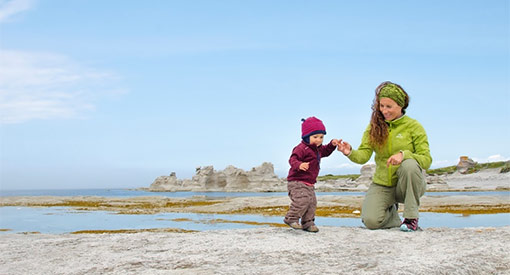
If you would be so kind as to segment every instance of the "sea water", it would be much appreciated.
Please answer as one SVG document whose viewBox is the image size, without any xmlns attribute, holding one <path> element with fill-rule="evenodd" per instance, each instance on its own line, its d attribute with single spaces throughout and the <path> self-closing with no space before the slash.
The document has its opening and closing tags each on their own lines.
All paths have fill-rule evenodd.
<svg viewBox="0 0 510 275">
<path fill-rule="evenodd" d="M 104 211 L 80 211 L 67 207 L 0 207 L 0 229 L 7 230 L 1 233 L 37 232 L 58 234 L 84 230 L 108 230 L 131 229 L 172 228 L 201 231 L 243 228 L 251 228 L 259 226 L 268 226 L 267 223 L 282 223 L 282 217 L 255 215 L 228 215 L 212 214 L 178 213 L 139 214 L 133 215 Z M 203 196 L 215 198 L 220 197 L 273 196 L 287 196 L 286 192 L 150 192 L 138 190 L 112 189 L 95 189 L 67 190 L 0 190 L 0 196 L 90 196 L 113 197 L 161 196 L 170 197 L 182 197 Z M 461 228 L 466 227 L 497 227 L 510 225 L 510 213 L 465 215 L 458 214 L 422 212 L 420 216 L 420 228 L 437 227 Z M 315 222 L 319 226 L 362 226 L 360 218 L 339 218 L 317 217 Z M 506 196 L 510 198 L 510 192 L 506 191 L 496 192 L 430 192 L 424 195 L 429 196 L 476 195 Z M 363 196 L 365 192 L 317 192 L 317 196 L 328 195 L 340 196 L 345 195 Z M 265 225 L 251 225 L 242 222 L 252 222 L 265 223 Z"/>
<path fill-rule="evenodd" d="M 185 213 L 131 214 L 119 214 L 107 211 L 79 211 L 66 207 L 49 207 L 45 208 L 25 207 L 0 207 L 0 229 L 9 229 L 1 233 L 35 232 L 57 234 L 85 230 L 108 230 L 131 229 L 172 228 L 201 231 L 212 230 L 247 228 L 262 226 L 270 226 L 266 223 L 276 223 L 282 224 L 283 217 L 276 216 L 246 215 L 207 214 Z M 437 227 L 461 228 L 468 227 L 497 227 L 510 225 L 510 213 L 465 215 L 455 214 L 423 212 L 420 216 L 420 228 Z M 345 226 L 354 227 L 362 226 L 360 218 L 340 218 L 316 217 L 316 225 L 321 226 Z M 265 223 L 261 225 L 250 225 L 241 222 L 252 222 Z"/>
</svg>

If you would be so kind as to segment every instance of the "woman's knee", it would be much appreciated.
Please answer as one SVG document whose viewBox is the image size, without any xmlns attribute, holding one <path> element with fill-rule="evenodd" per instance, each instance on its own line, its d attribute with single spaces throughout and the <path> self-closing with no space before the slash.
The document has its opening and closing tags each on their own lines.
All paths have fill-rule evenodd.
<svg viewBox="0 0 510 275">
<path fill-rule="evenodd" d="M 421 170 L 421 168 L 418 163 L 415 159 L 406 159 L 401 163 L 400 168 L 404 169 L 405 170 Z"/>
<path fill-rule="evenodd" d="M 416 160 L 412 159 L 407 159 L 402 162 L 398 170 L 397 169 L 397 173 L 399 176 L 405 174 L 411 175 L 414 174 L 422 174 L 422 169 Z"/>
<path fill-rule="evenodd" d="M 365 226 L 369 229 L 378 229 L 382 228 L 384 220 L 384 217 L 379 216 L 371 214 L 363 213 L 362 214 L 362 221 Z"/>
<path fill-rule="evenodd" d="M 362 221 L 366 228 L 371 229 L 380 229 L 382 224 L 378 221 L 376 219 L 368 218 L 363 218 Z"/>
</svg>

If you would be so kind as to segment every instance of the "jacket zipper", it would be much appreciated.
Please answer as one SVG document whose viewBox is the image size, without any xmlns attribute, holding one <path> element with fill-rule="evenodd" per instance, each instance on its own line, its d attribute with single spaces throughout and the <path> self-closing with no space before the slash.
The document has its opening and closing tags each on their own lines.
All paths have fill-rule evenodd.
<svg viewBox="0 0 510 275">
<path fill-rule="evenodd" d="M 389 125 L 388 130 L 389 128 L 388 138 L 389 150 L 390 156 L 391 158 L 392 148 L 392 140 L 391 136 L 392 128 L 392 124 L 393 123 L 389 122 Z M 392 176 L 392 164 L 389 164 L 388 169 L 388 186 L 392 186 L 392 180 L 391 182 Z"/>
</svg>

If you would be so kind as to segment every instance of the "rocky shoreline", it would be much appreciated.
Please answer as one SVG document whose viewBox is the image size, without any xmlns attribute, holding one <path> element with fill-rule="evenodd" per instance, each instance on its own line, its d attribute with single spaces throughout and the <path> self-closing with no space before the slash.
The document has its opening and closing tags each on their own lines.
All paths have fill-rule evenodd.
<svg viewBox="0 0 510 275">
<path fill-rule="evenodd" d="M 274 172 L 273 164 L 266 162 L 247 171 L 231 166 L 219 171 L 214 170 L 213 166 L 200 167 L 196 168 L 196 175 L 189 179 L 178 179 L 174 172 L 167 176 L 158 176 L 149 187 L 143 187 L 139 190 L 158 192 L 173 192 L 182 191 L 207 192 L 287 192 L 287 183 L 286 179 L 278 177 Z M 467 168 L 459 162 L 458 170 L 452 173 L 434 174 L 425 174 L 428 192 L 438 191 L 510 191 L 510 172 L 502 172 L 504 168 L 490 168 L 471 173 L 466 173 Z M 360 176 L 355 179 L 348 177 L 329 180 L 323 180 L 319 179 L 315 186 L 317 192 L 365 191 L 371 183 L 375 169 L 375 165 L 369 164 L 361 167 Z"/>
</svg>

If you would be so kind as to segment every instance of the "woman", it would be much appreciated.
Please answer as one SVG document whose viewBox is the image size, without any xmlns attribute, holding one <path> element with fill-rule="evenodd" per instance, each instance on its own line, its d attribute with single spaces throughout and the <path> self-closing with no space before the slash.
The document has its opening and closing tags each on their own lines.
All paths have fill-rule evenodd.
<svg viewBox="0 0 510 275">
<path fill-rule="evenodd" d="M 432 161 L 427 136 L 423 127 L 415 120 L 405 115 L 409 102 L 409 97 L 402 87 L 390 82 L 383 82 L 376 89 L 372 110 L 373 110 L 370 123 L 364 133 L 361 144 L 357 150 L 353 150 L 351 145 L 347 142 L 339 140 L 338 150 L 348 157 L 353 162 L 363 164 L 367 162 L 375 151 L 376 170 L 371 184 L 366 194 L 362 207 L 362 221 L 368 229 L 374 229 L 398 227 L 403 231 L 418 231 L 418 223 L 420 198 L 426 190 L 426 183 L 423 170 L 429 168 Z M 401 222 L 398 213 L 398 203 L 404 203 L 403 222 Z"/>
</svg>

